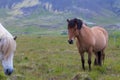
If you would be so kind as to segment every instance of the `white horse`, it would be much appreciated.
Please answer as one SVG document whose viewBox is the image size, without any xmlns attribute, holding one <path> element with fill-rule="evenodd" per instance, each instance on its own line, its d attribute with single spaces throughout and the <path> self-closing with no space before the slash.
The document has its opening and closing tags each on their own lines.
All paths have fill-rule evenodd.
<svg viewBox="0 0 120 80">
<path fill-rule="evenodd" d="M 15 41 L 17 37 L 16 36 L 14 37 L 3 27 L 1 23 L 0 24 L 0 60 L 2 61 L 2 65 L 4 69 L 4 73 L 7 75 L 11 75 L 13 71 L 13 59 L 14 53 L 16 49 L 16 41 Z"/>
</svg>

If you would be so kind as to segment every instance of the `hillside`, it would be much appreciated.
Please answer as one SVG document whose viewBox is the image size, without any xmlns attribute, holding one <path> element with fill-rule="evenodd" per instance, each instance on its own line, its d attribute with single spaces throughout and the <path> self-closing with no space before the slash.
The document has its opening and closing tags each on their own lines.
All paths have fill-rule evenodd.
<svg viewBox="0 0 120 80">
<path fill-rule="evenodd" d="M 31 34 L 29 33 L 36 34 L 43 34 L 47 32 L 54 32 L 54 29 L 56 32 L 60 32 L 60 30 L 65 30 L 66 26 L 66 19 L 68 18 L 72 18 L 76 17 L 84 19 L 84 21 L 97 24 L 100 25 L 106 26 L 115 24 L 119 24 L 120 20 L 119 18 L 120 14 L 120 1 L 118 0 L 103 0 L 105 1 L 100 0 L 96 0 L 92 1 L 88 0 L 50 0 L 1 0 L 0 3 L 0 22 L 9 29 L 12 33 L 25 34 Z"/>
</svg>

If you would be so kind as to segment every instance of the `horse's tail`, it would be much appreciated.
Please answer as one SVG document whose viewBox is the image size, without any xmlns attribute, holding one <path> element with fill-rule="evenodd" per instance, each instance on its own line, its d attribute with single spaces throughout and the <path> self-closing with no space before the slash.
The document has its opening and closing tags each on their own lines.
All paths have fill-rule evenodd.
<svg viewBox="0 0 120 80">
<path fill-rule="evenodd" d="M 102 55 L 100 50 L 98 53 L 97 51 L 98 57 L 98 65 L 101 65 L 101 57 Z"/>
<path fill-rule="evenodd" d="M 105 36 L 106 40 L 106 47 L 108 43 L 108 37 L 109 39 L 108 34 L 108 32 L 104 29 L 103 28 L 103 32 Z"/>
<path fill-rule="evenodd" d="M 104 34 L 106 39 L 106 43 L 109 43 L 108 42 L 108 37 L 109 39 L 108 34 L 108 32 L 103 28 L 99 28 L 103 33 Z M 106 44 L 106 45 L 107 45 L 108 44 Z"/>
</svg>

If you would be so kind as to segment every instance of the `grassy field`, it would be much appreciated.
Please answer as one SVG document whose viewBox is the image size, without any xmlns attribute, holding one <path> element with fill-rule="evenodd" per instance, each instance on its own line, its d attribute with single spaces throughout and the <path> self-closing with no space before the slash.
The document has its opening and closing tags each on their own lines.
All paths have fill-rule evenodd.
<svg viewBox="0 0 120 80">
<path fill-rule="evenodd" d="M 106 58 L 103 66 L 102 67 L 96 66 L 93 65 L 93 60 L 92 63 L 92 71 L 89 72 L 88 70 L 87 57 L 87 53 L 86 56 L 85 63 L 86 61 L 85 67 L 86 65 L 86 71 L 83 71 L 81 67 L 81 64 L 80 57 L 75 44 L 73 45 L 69 45 L 67 42 L 67 36 L 18 36 L 17 43 L 17 50 L 15 54 L 14 61 L 14 65 L 15 69 L 13 74 L 10 76 L 5 76 L 2 69 L 2 65 L 0 68 L 0 80 L 119 80 L 120 78 L 120 45 L 119 47 L 120 42 L 120 38 L 117 39 L 117 43 L 115 44 L 113 43 L 114 39 L 111 39 L 110 38 L 108 47 L 106 51 Z M 94 55 L 93 54 L 92 60 L 94 59 Z"/>
</svg>

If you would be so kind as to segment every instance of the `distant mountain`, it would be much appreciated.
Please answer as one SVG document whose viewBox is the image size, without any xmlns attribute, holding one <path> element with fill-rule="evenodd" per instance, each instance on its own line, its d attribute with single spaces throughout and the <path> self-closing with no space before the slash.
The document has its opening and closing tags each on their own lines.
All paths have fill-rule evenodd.
<svg viewBox="0 0 120 80">
<path fill-rule="evenodd" d="M 26 29 L 33 26 L 37 27 L 37 30 L 45 28 L 46 29 L 51 29 L 52 31 L 53 27 L 55 29 L 61 28 L 59 29 L 65 29 L 66 23 L 66 19 L 69 18 L 75 18 L 73 17 L 83 18 L 84 20 L 85 21 L 89 23 L 94 23 L 103 25 L 114 24 L 119 24 L 120 20 L 119 15 L 120 17 L 120 0 L 93 0 L 95 1 L 89 0 L 1 0 L 0 3 L 0 22 L 1 22 L 10 29 L 12 30 L 10 27 L 13 26 L 15 27 L 17 31 L 15 32 L 19 32 L 18 29 L 20 29 L 22 27 L 23 32 L 27 33 L 30 32 Z M 14 32 L 14 28 L 13 30 L 13 32 Z M 65 28 L 62 28 L 63 27 Z"/>
<path fill-rule="evenodd" d="M 1 0 L 0 3 L 0 8 L 7 8 L 15 10 L 22 10 L 26 12 L 27 8 L 35 9 L 39 6 L 43 6 L 41 7 L 50 11 L 65 11 L 78 12 L 80 13 L 85 11 L 88 12 L 86 11 L 93 13 L 91 12 L 96 13 L 103 13 L 100 11 L 105 10 L 111 10 L 111 12 L 118 14 L 119 14 L 120 6 L 120 1 L 118 0 L 103 0 L 105 1 L 100 0 L 96 0 L 92 1 L 88 0 Z"/>
</svg>

